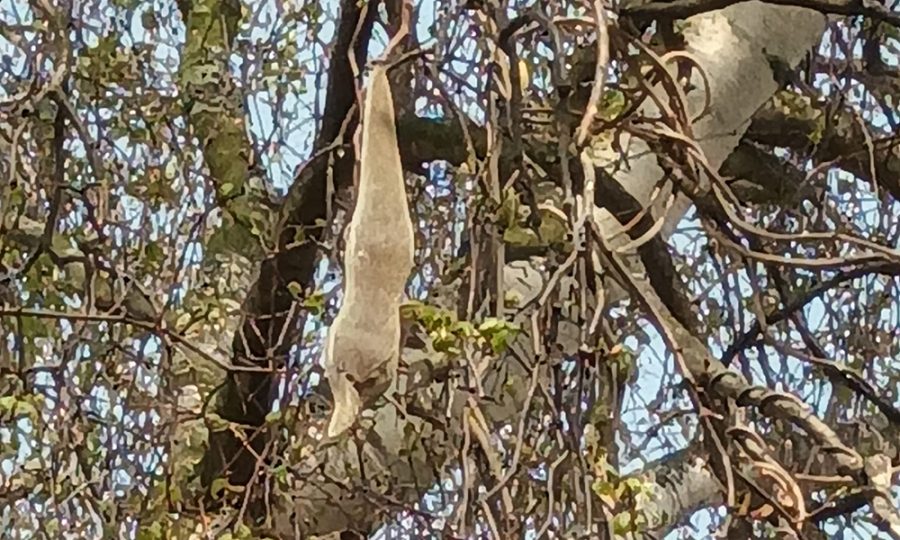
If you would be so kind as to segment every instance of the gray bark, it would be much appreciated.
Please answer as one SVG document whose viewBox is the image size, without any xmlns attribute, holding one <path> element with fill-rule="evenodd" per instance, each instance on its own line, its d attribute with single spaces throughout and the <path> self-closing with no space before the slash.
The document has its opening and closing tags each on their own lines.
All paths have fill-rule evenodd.
<svg viewBox="0 0 900 540">
<path fill-rule="evenodd" d="M 692 17 L 686 36 L 688 49 L 697 59 L 711 84 L 710 112 L 694 126 L 694 134 L 712 165 L 718 168 L 739 142 L 752 114 L 778 89 L 768 59 L 773 56 L 794 65 L 818 40 L 824 27 L 824 16 L 809 10 L 748 2 L 716 12 Z M 298 521 L 294 523 L 284 514 L 278 528 L 286 537 L 299 530 L 306 534 L 325 534 L 351 525 L 356 530 L 371 530 L 380 520 L 375 502 L 381 493 L 411 503 L 423 493 L 415 485 L 429 487 L 438 480 L 428 462 L 440 462 L 435 456 L 455 454 L 459 438 L 451 434 L 448 440 L 438 441 L 423 436 L 410 444 L 405 436 L 410 421 L 390 405 L 375 413 L 374 429 L 362 452 L 350 441 L 309 455 L 309 471 L 316 471 L 323 465 L 331 478 L 352 478 L 359 473 L 359 455 L 374 491 L 368 494 L 348 493 L 337 482 L 328 487 L 324 476 L 317 473 L 297 482 L 296 496 Z M 648 467 L 646 472 L 655 477 L 652 530 L 661 536 L 696 509 L 722 502 L 721 489 L 698 449 L 694 448 Z M 652 189 L 662 177 L 662 172 L 643 141 L 633 140 L 629 146 L 629 169 L 615 173 L 617 181 L 642 204 L 648 204 Z M 539 270 L 519 262 L 508 266 L 507 277 L 517 274 L 525 280 L 507 280 L 509 288 L 521 288 L 526 297 L 538 294 L 547 277 Z M 525 378 L 520 385 L 507 385 L 500 406 L 490 409 L 490 420 L 497 426 L 509 421 L 524 396 L 508 394 L 510 388 L 528 388 Z M 669 234 L 690 205 L 681 197 L 666 219 L 663 234 Z M 622 228 L 607 211 L 595 209 L 605 235 L 610 235 Z M 426 377 L 441 360 L 431 355 L 426 363 L 411 362 L 416 367 L 412 371 Z M 689 110 L 698 115 L 706 98 L 695 92 L 688 96 Z M 420 391 L 420 402 L 427 402 L 428 389 Z M 406 351 L 408 364 L 412 355 L 422 356 L 420 352 Z M 401 455 L 401 449 L 411 453 L 411 460 Z M 424 429 L 419 420 L 412 432 Z M 383 492 L 378 486 L 394 486 Z M 400 391 L 408 381 L 399 381 Z"/>
</svg>

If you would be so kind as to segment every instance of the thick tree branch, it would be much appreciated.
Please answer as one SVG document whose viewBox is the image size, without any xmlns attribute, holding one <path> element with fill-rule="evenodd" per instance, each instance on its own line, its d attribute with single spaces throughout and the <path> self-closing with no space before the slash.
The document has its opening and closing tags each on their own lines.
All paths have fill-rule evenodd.
<svg viewBox="0 0 900 540">
<path fill-rule="evenodd" d="M 900 27 L 900 13 L 895 12 L 879 2 L 862 0 L 766 0 L 766 4 L 801 7 L 827 14 L 867 17 L 877 21 L 882 21 Z M 749 0 L 677 0 L 670 2 L 629 2 L 621 10 L 621 14 L 636 19 L 645 19 L 662 17 L 673 18 L 686 18 L 699 14 L 722 9 Z"/>
<path fill-rule="evenodd" d="M 900 140 L 895 136 L 872 140 L 871 154 L 866 141 L 871 139 L 853 113 L 845 108 L 836 112 L 830 122 L 826 122 L 827 129 L 822 134 L 821 115 L 827 115 L 828 111 L 789 97 L 789 94 L 782 93 L 757 113 L 746 133 L 746 139 L 763 145 L 788 148 L 803 152 L 814 146 L 812 141 L 821 135 L 821 139 L 814 147 L 813 158 L 819 163 L 831 162 L 891 194 L 895 200 L 900 200 Z"/>
</svg>

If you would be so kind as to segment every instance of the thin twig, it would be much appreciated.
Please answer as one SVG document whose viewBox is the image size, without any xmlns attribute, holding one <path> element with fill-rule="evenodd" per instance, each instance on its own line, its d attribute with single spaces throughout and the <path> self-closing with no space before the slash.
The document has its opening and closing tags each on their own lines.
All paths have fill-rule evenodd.
<svg viewBox="0 0 900 540">
<path fill-rule="evenodd" d="M 593 4 L 596 35 L 596 42 L 597 56 L 593 83 L 590 98 L 578 129 L 577 142 L 578 147 L 583 147 L 589 135 L 591 126 L 599 110 L 603 94 L 610 56 L 609 49 L 609 36 L 603 0 L 595 0 Z"/>
</svg>

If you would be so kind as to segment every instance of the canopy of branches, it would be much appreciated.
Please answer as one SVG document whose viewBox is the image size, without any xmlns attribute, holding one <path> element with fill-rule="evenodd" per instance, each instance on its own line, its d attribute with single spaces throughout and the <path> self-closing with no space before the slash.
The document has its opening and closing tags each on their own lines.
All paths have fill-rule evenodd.
<svg viewBox="0 0 900 540">
<path fill-rule="evenodd" d="M 492 538 L 900 538 L 900 11 L 895 0 L 479 0 L 94 0 L 0 0 L 0 535 L 4 538 Z M 357 203 L 361 170 L 371 178 L 386 166 L 404 190 L 415 236 L 414 267 L 400 302 L 356 302 L 348 349 L 401 351 L 379 385 L 360 393 L 337 436 L 327 436 L 334 401 L 349 395 L 323 367 L 329 327 L 342 306 L 343 269 L 352 266 L 350 298 L 382 298 L 366 292 L 387 264 L 406 269 L 409 262 L 345 251 L 346 239 L 409 237 L 384 225 L 404 202 L 377 191 L 390 213 Z M 378 137 L 368 154 L 361 149 L 361 119 L 374 65 L 387 65 L 397 137 Z"/>
</svg>

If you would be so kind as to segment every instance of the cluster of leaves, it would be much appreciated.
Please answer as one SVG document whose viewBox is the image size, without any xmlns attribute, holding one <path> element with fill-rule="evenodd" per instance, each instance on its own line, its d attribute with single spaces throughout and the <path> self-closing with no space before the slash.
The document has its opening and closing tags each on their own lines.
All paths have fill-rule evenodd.
<svg viewBox="0 0 900 540">
<path fill-rule="evenodd" d="M 629 537 L 645 530 L 649 521 L 646 511 L 647 503 L 652 495 L 653 484 L 637 476 L 630 476 L 622 478 L 619 473 L 609 462 L 605 452 L 599 451 L 596 456 L 593 463 L 594 473 L 594 480 L 591 486 L 593 492 L 605 507 L 613 512 L 612 526 L 615 536 Z"/>
<path fill-rule="evenodd" d="M 518 325 L 510 321 L 489 316 L 478 323 L 458 319 L 452 312 L 435 306 L 414 301 L 401 305 L 401 317 L 406 320 L 415 322 L 426 331 L 434 349 L 439 352 L 458 354 L 465 350 L 466 345 L 471 345 L 483 350 L 498 355 L 504 352 L 512 341 L 521 331 Z"/>
</svg>

